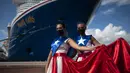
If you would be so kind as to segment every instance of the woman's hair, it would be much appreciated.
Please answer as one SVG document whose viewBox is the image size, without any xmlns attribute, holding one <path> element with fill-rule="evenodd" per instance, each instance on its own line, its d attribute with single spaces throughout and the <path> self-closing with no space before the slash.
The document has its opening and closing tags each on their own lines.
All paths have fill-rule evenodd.
<svg viewBox="0 0 130 73">
<path fill-rule="evenodd" d="M 59 24 L 63 26 L 63 28 L 66 28 L 66 26 L 64 22 L 62 21 L 58 21 L 57 25 L 59 25 Z"/>
<path fill-rule="evenodd" d="M 67 32 L 65 23 L 64 22 L 60 20 L 56 25 L 57 26 L 58 25 L 62 25 L 62 26 L 65 30 L 65 35 L 68 36 L 68 32 Z"/>
<path fill-rule="evenodd" d="M 77 21 L 77 26 L 78 24 L 82 24 L 86 25 L 87 24 L 83 21 L 79 21 L 78 23 Z"/>
<path fill-rule="evenodd" d="M 84 24 L 86 29 L 86 23 L 82 21 L 78 22 L 77 21 L 77 25 L 82 24 Z"/>
</svg>

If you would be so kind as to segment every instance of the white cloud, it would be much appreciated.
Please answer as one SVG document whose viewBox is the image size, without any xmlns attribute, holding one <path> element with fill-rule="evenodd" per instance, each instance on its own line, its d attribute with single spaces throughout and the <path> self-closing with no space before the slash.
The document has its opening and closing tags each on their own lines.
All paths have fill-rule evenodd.
<svg viewBox="0 0 130 73">
<path fill-rule="evenodd" d="M 130 4 L 130 0 L 102 0 L 101 6 L 102 5 L 115 4 L 119 6 L 126 5 Z"/>
<path fill-rule="evenodd" d="M 7 34 L 8 35 L 7 31 L 3 30 L 0 30 L 0 40 L 3 39 L 7 38 Z M 2 42 L 0 42 L 0 47 L 2 44 Z"/>
<path fill-rule="evenodd" d="M 2 36 L 7 36 L 8 35 L 7 31 L 3 30 L 0 30 L 0 34 L 4 35 Z"/>
<path fill-rule="evenodd" d="M 111 14 L 115 12 L 115 9 L 113 8 L 111 8 L 105 11 L 102 11 L 103 14 L 108 15 L 106 14 Z"/>
<path fill-rule="evenodd" d="M 102 0 L 102 1 L 101 5 L 105 5 L 118 2 L 120 0 Z"/>
<path fill-rule="evenodd" d="M 123 37 L 126 41 L 127 39 L 127 41 L 130 45 L 130 38 L 129 40 L 130 34 L 130 33 L 128 33 L 124 30 L 123 30 L 121 26 L 115 26 L 111 23 L 107 25 L 103 30 L 97 29 L 88 29 L 86 32 L 86 34 L 91 34 L 100 42 L 105 44 L 109 44 L 116 40 L 118 38 Z"/>
</svg>

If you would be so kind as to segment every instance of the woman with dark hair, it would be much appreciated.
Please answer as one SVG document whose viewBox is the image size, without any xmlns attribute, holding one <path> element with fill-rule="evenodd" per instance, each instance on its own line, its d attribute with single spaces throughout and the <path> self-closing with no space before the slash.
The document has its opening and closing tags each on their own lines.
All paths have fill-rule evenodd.
<svg viewBox="0 0 130 73">
<path fill-rule="evenodd" d="M 94 46 L 92 45 L 96 46 L 94 45 L 100 45 L 100 44 L 91 34 L 87 34 L 86 36 L 85 32 L 87 29 L 86 24 L 83 22 L 78 22 L 77 25 L 77 30 L 78 34 L 75 38 L 76 43 L 81 46 Z M 78 55 L 77 59 L 76 60 L 77 62 L 82 61 L 90 55 L 92 54 L 92 51 L 77 51 Z"/>
<path fill-rule="evenodd" d="M 95 49 L 96 45 L 95 47 L 89 47 L 81 46 L 77 46 L 79 45 L 75 43 L 72 39 L 67 37 L 67 32 L 66 27 L 64 23 L 60 23 L 56 25 L 56 29 L 58 33 L 59 37 L 56 39 L 54 41 L 51 45 L 51 50 L 49 54 L 47 63 L 46 67 L 47 73 L 53 73 L 51 72 L 56 71 L 58 73 L 62 73 L 63 71 L 63 67 L 65 66 L 63 66 L 65 62 L 66 59 L 67 61 L 67 55 L 66 55 L 70 47 L 72 47 L 76 49 L 77 50 L 86 51 L 86 50 L 90 51 Z M 55 66 L 56 70 L 54 68 Z"/>
</svg>

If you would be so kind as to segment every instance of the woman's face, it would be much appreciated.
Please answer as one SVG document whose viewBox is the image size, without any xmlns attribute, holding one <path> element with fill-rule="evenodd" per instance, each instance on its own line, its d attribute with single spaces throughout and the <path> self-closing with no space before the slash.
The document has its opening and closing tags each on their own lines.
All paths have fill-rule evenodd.
<svg viewBox="0 0 130 73">
<path fill-rule="evenodd" d="M 57 24 L 56 29 L 58 33 L 59 36 L 64 36 L 65 34 L 64 28 L 63 28 L 62 24 Z"/>
<path fill-rule="evenodd" d="M 86 29 L 86 28 L 85 24 L 78 24 L 77 27 L 77 29 Z"/>
<path fill-rule="evenodd" d="M 59 30 L 63 30 L 63 26 L 61 24 L 57 24 L 56 28 L 57 32 Z"/>
<path fill-rule="evenodd" d="M 85 24 L 78 24 L 77 26 L 77 30 L 80 35 L 84 35 L 85 33 L 86 28 Z"/>
</svg>

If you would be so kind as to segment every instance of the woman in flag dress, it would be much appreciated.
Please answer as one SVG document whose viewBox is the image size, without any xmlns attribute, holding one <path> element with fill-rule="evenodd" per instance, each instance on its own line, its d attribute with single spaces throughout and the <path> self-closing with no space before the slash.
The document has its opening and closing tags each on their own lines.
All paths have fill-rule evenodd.
<svg viewBox="0 0 130 73">
<path fill-rule="evenodd" d="M 92 46 L 95 45 L 93 46 L 98 45 L 101 44 L 91 35 L 87 35 L 85 34 L 86 28 L 87 28 L 85 23 L 84 22 L 80 22 L 78 23 L 77 24 L 77 31 L 79 35 L 77 35 L 75 40 L 78 45 L 81 46 Z M 91 54 L 92 54 L 93 51 L 81 51 L 77 50 L 79 51 L 74 51 L 75 55 L 77 52 L 78 54 L 77 53 L 78 56 L 76 60 L 77 62 L 82 61 L 86 58 Z"/>
<path fill-rule="evenodd" d="M 78 50 L 84 51 L 88 50 L 89 51 L 94 50 L 96 46 L 92 47 L 78 46 L 79 45 L 75 43 L 72 39 L 67 37 L 67 33 L 66 28 L 64 23 L 59 23 L 58 25 L 57 23 L 56 29 L 59 35 L 59 38 L 54 41 L 51 46 L 52 47 L 49 54 L 46 67 L 46 73 L 68 73 L 63 70 L 67 68 L 66 67 L 65 65 L 67 65 L 66 60 L 71 59 L 66 56 L 68 55 L 66 55 L 70 47 L 72 47 Z M 60 38 L 64 38 L 64 40 L 60 40 Z M 57 44 L 60 43 L 61 42 L 61 44 Z M 56 46 L 58 47 L 55 47 Z M 72 59 L 71 60 L 72 62 Z"/>
</svg>

